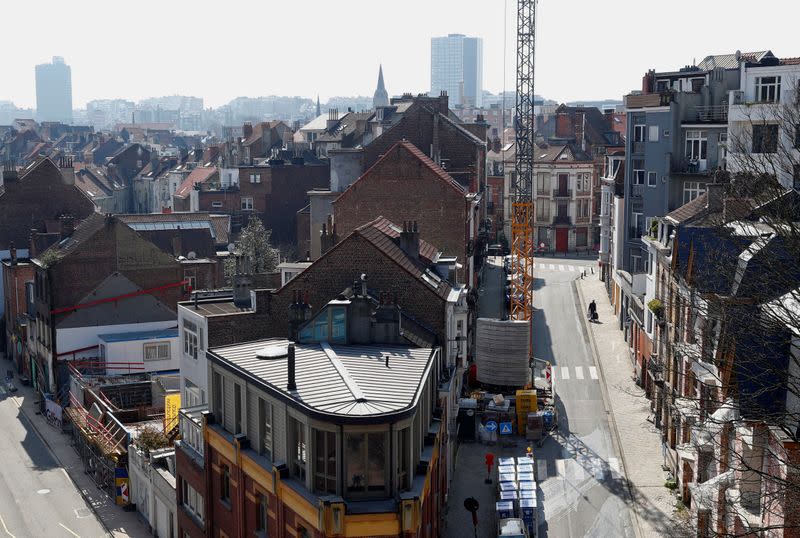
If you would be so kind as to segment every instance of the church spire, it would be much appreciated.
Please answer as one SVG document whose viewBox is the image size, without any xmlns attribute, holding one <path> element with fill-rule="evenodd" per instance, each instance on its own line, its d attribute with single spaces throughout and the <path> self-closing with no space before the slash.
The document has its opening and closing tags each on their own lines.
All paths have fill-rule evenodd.
<svg viewBox="0 0 800 538">
<path fill-rule="evenodd" d="M 379 68 L 378 84 L 373 97 L 373 108 L 377 108 L 381 106 L 387 106 L 390 104 L 387 92 L 384 85 L 384 81 L 382 69 L 382 65 L 380 65 Z"/>
<path fill-rule="evenodd" d="M 318 118 L 321 114 L 321 110 L 319 94 L 317 97 L 316 110 L 316 114 Z"/>
</svg>

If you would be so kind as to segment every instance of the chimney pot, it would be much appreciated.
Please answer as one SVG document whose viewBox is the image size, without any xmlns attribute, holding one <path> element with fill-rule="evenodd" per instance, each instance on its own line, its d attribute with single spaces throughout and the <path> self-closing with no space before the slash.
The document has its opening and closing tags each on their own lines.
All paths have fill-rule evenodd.
<svg viewBox="0 0 800 538">
<path fill-rule="evenodd" d="M 287 389 L 289 391 L 293 391 L 297 390 L 296 381 L 296 374 L 295 347 L 294 343 L 289 343 L 287 351 L 287 378 L 288 376 Z"/>
</svg>

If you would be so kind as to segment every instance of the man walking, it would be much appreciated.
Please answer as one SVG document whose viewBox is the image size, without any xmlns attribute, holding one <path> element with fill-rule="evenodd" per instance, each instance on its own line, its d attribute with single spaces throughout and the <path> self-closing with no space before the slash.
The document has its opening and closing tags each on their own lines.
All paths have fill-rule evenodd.
<svg viewBox="0 0 800 538">
<path fill-rule="evenodd" d="M 589 319 L 590 321 L 594 321 L 598 319 L 596 303 L 593 299 L 590 303 L 588 308 L 589 312 Z"/>
</svg>

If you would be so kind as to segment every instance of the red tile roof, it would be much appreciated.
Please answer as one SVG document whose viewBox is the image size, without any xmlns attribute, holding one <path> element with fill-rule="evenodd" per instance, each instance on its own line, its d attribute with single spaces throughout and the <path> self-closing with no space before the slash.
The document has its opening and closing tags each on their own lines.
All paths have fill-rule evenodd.
<svg viewBox="0 0 800 538">
<path fill-rule="evenodd" d="M 175 192 L 175 196 L 182 198 L 187 197 L 196 184 L 204 183 L 210 179 L 217 170 L 216 166 L 197 166 L 181 184 Z"/>
</svg>

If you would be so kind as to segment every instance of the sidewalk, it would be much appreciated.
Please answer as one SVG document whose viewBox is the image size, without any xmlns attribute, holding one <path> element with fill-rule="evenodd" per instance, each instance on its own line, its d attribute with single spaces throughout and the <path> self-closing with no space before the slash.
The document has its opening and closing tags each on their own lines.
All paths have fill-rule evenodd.
<svg viewBox="0 0 800 538">
<path fill-rule="evenodd" d="M 665 487 L 666 474 L 661 467 L 663 460 L 660 431 L 647 419 L 651 416 L 650 402 L 644 395 L 644 391 L 633 381 L 633 367 L 623 333 L 617 329 L 616 319 L 603 282 L 597 276 L 576 280 L 582 313 L 588 311 L 588 302 L 595 299 L 600 323 L 589 323 L 583 318 L 588 328 L 592 349 L 600 374 L 615 443 L 622 460 L 633 503 L 634 516 L 642 537 L 689 535 L 676 509 L 676 496 Z"/>
<path fill-rule="evenodd" d="M 17 377 L 13 381 L 19 390 L 11 396 L 22 413 L 27 418 L 81 493 L 86 502 L 109 533 L 115 537 L 147 537 L 151 536 L 135 512 L 124 511 L 122 507 L 116 506 L 112 499 L 97 487 L 92 479 L 84 471 L 84 465 L 75 449 L 71 445 L 71 439 L 69 435 L 61 433 L 51 426 L 41 414 L 36 414 L 35 393 L 31 386 L 22 386 Z"/>
</svg>

